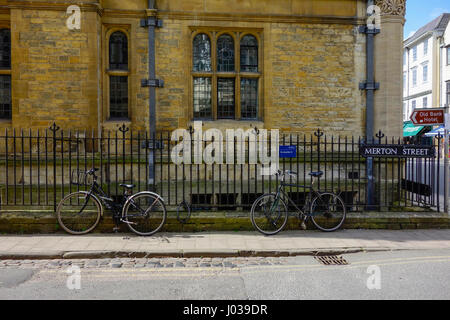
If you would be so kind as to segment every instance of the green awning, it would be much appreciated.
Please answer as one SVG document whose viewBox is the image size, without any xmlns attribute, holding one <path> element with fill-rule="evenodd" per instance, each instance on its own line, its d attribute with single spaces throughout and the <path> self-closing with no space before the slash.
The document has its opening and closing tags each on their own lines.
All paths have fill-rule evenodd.
<svg viewBox="0 0 450 320">
<path fill-rule="evenodd" d="M 411 123 L 412 122 L 408 122 L 404 124 L 403 131 L 403 136 L 405 137 L 409 137 L 417 135 L 424 127 L 425 126 L 416 126 Z"/>
</svg>

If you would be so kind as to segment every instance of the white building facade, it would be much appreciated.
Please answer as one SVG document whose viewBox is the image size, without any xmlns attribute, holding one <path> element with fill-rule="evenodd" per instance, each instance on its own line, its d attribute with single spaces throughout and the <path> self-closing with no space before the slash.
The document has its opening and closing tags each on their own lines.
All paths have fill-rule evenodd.
<svg viewBox="0 0 450 320">
<path fill-rule="evenodd" d="M 450 29 L 449 24 L 446 29 L 440 49 L 441 51 L 441 55 L 443 62 L 441 66 L 442 79 L 441 86 L 441 100 L 444 105 L 450 106 Z"/>
<path fill-rule="evenodd" d="M 417 108 L 430 108 L 443 107 L 446 102 L 444 98 L 446 89 L 444 84 L 446 77 L 450 75 L 450 69 L 447 52 L 448 50 L 444 47 L 445 33 L 450 41 L 450 28 L 448 28 L 448 23 L 450 19 L 450 14 L 443 14 L 420 29 L 412 36 L 404 41 L 403 72 L 403 120 L 408 121 L 413 110 Z"/>
</svg>

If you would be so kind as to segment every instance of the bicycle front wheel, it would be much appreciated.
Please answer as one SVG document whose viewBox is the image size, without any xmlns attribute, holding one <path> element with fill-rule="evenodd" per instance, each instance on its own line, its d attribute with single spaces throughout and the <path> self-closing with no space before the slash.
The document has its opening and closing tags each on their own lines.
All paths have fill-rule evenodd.
<svg viewBox="0 0 450 320">
<path fill-rule="evenodd" d="M 334 231 L 341 227 L 345 219 L 346 215 L 346 208 L 343 200 L 337 195 L 333 193 L 322 193 L 311 201 L 311 219 L 314 225 L 319 229 L 323 231 L 329 232 Z"/>
<path fill-rule="evenodd" d="M 78 235 L 89 233 L 91 231 L 96 227 L 100 220 L 102 207 L 98 200 L 93 196 L 87 192 L 83 191 L 79 191 L 70 194 L 64 197 L 60 202 L 57 208 L 57 218 L 60 225 L 65 231 L 71 234 Z"/>
<path fill-rule="evenodd" d="M 277 198 L 275 194 L 265 194 L 258 198 L 253 204 L 251 210 L 251 220 L 254 227 L 260 232 L 266 235 L 272 235 L 276 234 L 282 230 L 285 226 L 288 220 L 287 208 L 284 202 L 281 198 Z"/>
<path fill-rule="evenodd" d="M 152 235 L 160 230 L 163 226 L 166 220 L 166 209 L 162 200 L 154 194 L 146 191 L 132 195 L 128 200 L 123 210 L 123 217 L 124 221 L 132 231 L 139 235 L 146 236 Z"/>
</svg>

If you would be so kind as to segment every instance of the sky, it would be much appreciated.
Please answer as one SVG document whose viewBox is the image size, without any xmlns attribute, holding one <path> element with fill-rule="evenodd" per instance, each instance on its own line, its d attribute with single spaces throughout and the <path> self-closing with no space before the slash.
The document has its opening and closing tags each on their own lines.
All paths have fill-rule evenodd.
<svg viewBox="0 0 450 320">
<path fill-rule="evenodd" d="M 404 29 L 404 37 L 405 39 L 412 35 L 416 31 L 421 27 L 425 25 L 441 14 L 445 12 L 450 13 L 450 0 L 407 0 L 406 15 L 406 21 Z"/>
</svg>

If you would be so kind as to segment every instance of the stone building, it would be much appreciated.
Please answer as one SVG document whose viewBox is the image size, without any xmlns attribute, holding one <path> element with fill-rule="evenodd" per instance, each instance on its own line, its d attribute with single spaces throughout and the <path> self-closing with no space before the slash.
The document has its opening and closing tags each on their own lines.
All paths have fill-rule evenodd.
<svg viewBox="0 0 450 320">
<path fill-rule="evenodd" d="M 253 126 L 308 133 L 320 127 L 327 133 L 346 135 L 365 135 L 366 94 L 359 86 L 366 78 L 366 35 L 358 31 L 358 27 L 366 24 L 366 8 L 373 1 L 357 0 L 155 0 L 86 0 L 82 2 L 67 0 L 0 0 L 1 55 L 0 86 L 0 128 L 46 128 L 54 122 L 63 128 L 102 130 L 114 128 L 124 123 L 136 130 L 149 129 L 149 88 L 142 86 L 142 79 L 149 79 L 149 42 L 148 27 L 141 27 L 141 20 L 154 17 L 163 24 L 155 29 L 155 77 L 164 81 L 163 87 L 154 89 L 156 105 L 156 129 L 164 131 L 191 125 L 193 120 L 200 119 L 209 127 L 246 128 Z M 383 130 L 387 135 L 401 136 L 402 126 L 402 46 L 405 0 L 375 0 L 381 10 L 381 32 L 375 38 L 375 76 L 381 87 L 375 92 L 374 128 Z M 80 8 L 80 29 L 67 26 L 78 12 L 67 8 L 77 4 Z M 149 2 L 156 5 L 149 9 Z"/>
</svg>

